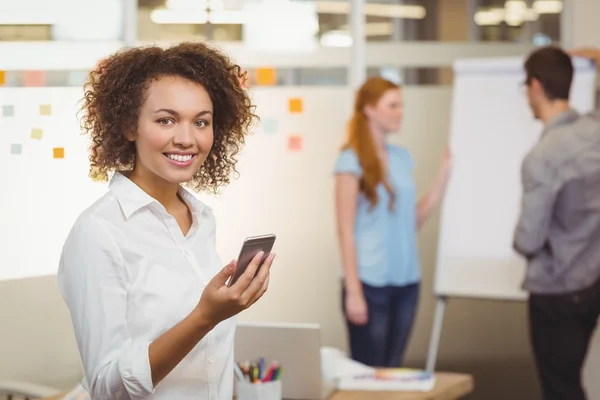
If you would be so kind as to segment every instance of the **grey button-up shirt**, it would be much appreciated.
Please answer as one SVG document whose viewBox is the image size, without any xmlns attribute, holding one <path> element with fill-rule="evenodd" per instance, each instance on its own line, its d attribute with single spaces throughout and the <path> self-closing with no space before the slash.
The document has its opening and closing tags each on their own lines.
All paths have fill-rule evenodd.
<svg viewBox="0 0 600 400">
<path fill-rule="evenodd" d="M 600 278 L 600 110 L 583 116 L 570 109 L 556 117 L 547 124 L 540 140 L 524 159 L 521 172 L 523 189 L 521 214 L 515 231 L 514 249 L 529 261 L 523 288 L 531 293 L 546 294 L 568 293 L 586 288 Z"/>
</svg>

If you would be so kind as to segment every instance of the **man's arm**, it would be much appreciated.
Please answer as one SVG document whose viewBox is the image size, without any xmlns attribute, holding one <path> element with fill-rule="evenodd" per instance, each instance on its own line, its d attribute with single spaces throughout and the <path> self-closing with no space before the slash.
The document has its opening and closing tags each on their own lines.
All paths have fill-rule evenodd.
<svg viewBox="0 0 600 400">
<path fill-rule="evenodd" d="M 516 252 L 529 259 L 537 254 L 544 246 L 547 240 L 554 206 L 560 184 L 557 169 L 545 163 L 541 156 L 531 155 L 525 159 L 522 169 L 522 176 L 523 192 L 521 206 L 521 212 L 515 232 L 513 246 Z"/>
<path fill-rule="evenodd" d="M 569 54 L 573 57 L 580 57 L 587 58 L 594 62 L 599 72 L 600 72 L 600 49 L 592 48 L 587 48 L 580 48 L 570 51 Z M 600 73 L 598 76 L 598 81 L 596 87 L 596 109 L 600 111 Z"/>
</svg>

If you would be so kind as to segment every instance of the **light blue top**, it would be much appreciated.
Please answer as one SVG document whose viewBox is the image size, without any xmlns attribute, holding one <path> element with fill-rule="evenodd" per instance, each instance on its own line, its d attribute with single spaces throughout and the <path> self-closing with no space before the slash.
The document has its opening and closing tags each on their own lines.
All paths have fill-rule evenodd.
<svg viewBox="0 0 600 400">
<path fill-rule="evenodd" d="M 419 282 L 420 278 L 420 265 L 417 246 L 416 195 L 415 183 L 412 175 L 413 169 L 413 158 L 406 148 L 388 144 L 389 182 L 396 195 L 394 213 L 389 208 L 389 194 L 381 182 L 378 187 L 378 204 L 371 210 L 369 200 L 360 192 L 357 207 L 355 225 L 355 240 L 358 274 L 362 282 L 374 286 L 402 286 Z M 335 166 L 335 173 L 349 173 L 362 177 L 362 169 L 354 150 L 348 149 L 340 153 Z"/>
</svg>

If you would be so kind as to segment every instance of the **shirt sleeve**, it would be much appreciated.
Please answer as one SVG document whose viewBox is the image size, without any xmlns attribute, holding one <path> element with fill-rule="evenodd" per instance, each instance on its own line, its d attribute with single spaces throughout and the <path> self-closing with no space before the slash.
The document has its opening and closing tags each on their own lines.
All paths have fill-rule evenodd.
<svg viewBox="0 0 600 400">
<path fill-rule="evenodd" d="M 543 247 L 547 241 L 551 218 L 560 183 L 556 169 L 548 165 L 538 156 L 530 156 L 525 159 L 522 169 L 522 180 L 523 190 L 520 216 L 515 230 L 513 247 L 518 253 L 527 258 L 535 256 Z"/>
<path fill-rule="evenodd" d="M 115 242 L 101 222 L 91 216 L 76 222 L 63 247 L 57 276 L 59 289 L 70 311 L 75 335 L 86 376 L 84 380 L 86 388 L 94 400 L 124 400 L 145 398 L 154 391 L 148 354 L 149 342 L 133 342 L 128 330 L 126 318 L 127 278 L 122 256 Z"/>
<path fill-rule="evenodd" d="M 335 174 L 348 173 L 360 176 L 362 175 L 362 169 L 359 162 L 358 158 L 353 150 L 348 149 L 341 152 L 336 162 L 334 170 Z"/>
</svg>

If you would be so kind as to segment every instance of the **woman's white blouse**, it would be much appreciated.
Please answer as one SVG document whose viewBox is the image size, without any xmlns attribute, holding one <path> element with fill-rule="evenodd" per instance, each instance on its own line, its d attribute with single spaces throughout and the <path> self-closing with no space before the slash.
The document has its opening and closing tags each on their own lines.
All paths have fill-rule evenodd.
<svg viewBox="0 0 600 400">
<path fill-rule="evenodd" d="M 175 219 L 155 200 L 122 174 L 116 173 L 111 180 L 109 192 L 81 214 L 75 223 L 63 247 L 58 273 L 58 287 L 70 311 L 76 338 L 85 371 L 83 385 L 94 400 L 147 399 L 186 399 L 231 400 L 233 388 L 233 344 L 235 332 L 235 318 L 224 321 L 209 333 L 166 378 L 153 388 L 148 353 L 149 344 L 186 317 L 196 307 L 206 283 L 224 267 L 216 252 L 214 216 L 212 210 L 183 189 L 179 192 L 193 214 L 193 225 L 185 237 Z"/>
</svg>

